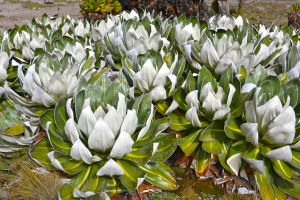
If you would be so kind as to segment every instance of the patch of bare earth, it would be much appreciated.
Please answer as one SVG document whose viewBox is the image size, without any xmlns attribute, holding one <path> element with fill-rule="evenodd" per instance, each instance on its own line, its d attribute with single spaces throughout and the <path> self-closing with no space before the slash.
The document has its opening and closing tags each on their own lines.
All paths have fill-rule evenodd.
<svg viewBox="0 0 300 200">
<path fill-rule="evenodd" d="M 68 15 L 72 17 L 77 19 L 81 17 L 79 7 L 79 0 L 55 0 L 53 4 L 45 4 L 43 0 L 4 0 L 4 2 L 0 2 L 0 31 L 12 27 L 16 24 L 18 25 L 23 24 L 29 21 L 33 18 L 37 17 L 41 17 L 45 13 L 51 16 L 55 15 L 62 16 L 66 16 Z"/>
</svg>

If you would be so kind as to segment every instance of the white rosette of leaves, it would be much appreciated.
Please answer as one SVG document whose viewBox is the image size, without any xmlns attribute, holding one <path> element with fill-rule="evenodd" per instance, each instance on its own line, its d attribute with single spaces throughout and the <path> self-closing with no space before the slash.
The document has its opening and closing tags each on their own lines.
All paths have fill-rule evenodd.
<svg viewBox="0 0 300 200">
<path fill-rule="evenodd" d="M 111 32 L 107 33 L 104 39 L 106 48 L 108 52 L 107 58 L 110 64 L 114 67 L 118 69 L 118 65 L 121 61 L 122 57 L 127 57 L 134 61 L 136 60 L 137 56 L 141 54 L 145 54 L 149 50 L 160 51 L 162 47 L 167 47 L 171 44 L 166 38 L 166 33 L 161 32 L 161 27 L 156 26 L 149 21 L 148 18 L 144 18 L 144 20 L 140 21 L 134 21 L 130 20 L 112 28 Z"/>
<path fill-rule="evenodd" d="M 248 24 L 248 22 L 244 22 L 243 18 L 240 16 L 236 18 L 232 17 L 228 17 L 225 15 L 221 16 L 214 16 L 209 19 L 208 25 L 210 30 L 213 30 L 218 31 L 219 29 L 224 30 L 229 30 L 233 31 L 234 28 L 237 27 L 240 29 L 241 29 Z"/>
<path fill-rule="evenodd" d="M 154 103 L 165 100 L 169 97 L 174 90 L 177 83 L 177 77 L 182 71 L 184 67 L 184 62 L 181 58 L 180 61 L 177 53 L 164 54 L 155 51 L 151 51 L 146 54 L 139 57 L 137 62 L 133 63 L 128 59 L 123 59 L 124 72 L 127 76 L 132 86 L 131 90 L 137 94 L 138 95 L 142 93 L 149 93 Z M 134 93 L 130 95 L 134 98 Z"/>
<path fill-rule="evenodd" d="M 227 162 L 222 164 L 230 170 L 236 175 L 244 175 L 246 168 L 245 164 L 253 170 L 257 184 L 260 190 L 262 198 L 272 197 L 276 197 L 278 191 L 294 196 L 299 197 L 299 190 L 300 178 L 298 173 L 300 166 L 298 158 L 299 156 L 298 134 L 297 130 L 300 126 L 295 108 L 299 105 L 299 101 L 295 103 L 295 96 L 290 97 L 286 85 L 281 91 L 286 93 L 284 98 L 280 91 L 280 97 L 276 95 L 268 98 L 267 92 L 265 89 L 266 85 L 262 85 L 262 88 L 251 89 L 255 91 L 253 99 L 245 102 L 245 110 L 242 116 L 229 118 L 226 124 L 225 130 L 226 136 L 233 140 L 232 144 L 223 146 L 228 153 L 225 157 L 224 154 L 221 159 Z M 297 93 L 300 88 L 292 81 L 287 84 L 289 89 L 294 88 L 293 91 Z M 273 78 L 267 77 L 270 83 Z M 268 190 L 262 190 L 266 187 L 271 188 Z M 281 99 L 286 99 L 284 104 Z M 273 91 L 276 86 L 273 84 Z M 244 177 L 248 178 L 249 175 Z"/>
<path fill-rule="evenodd" d="M 221 146 L 223 136 L 224 124 L 229 115 L 230 116 L 233 98 L 236 93 L 236 88 L 226 80 L 224 83 L 217 83 L 215 79 L 207 68 L 202 67 L 198 74 L 189 73 L 182 87 L 175 92 L 173 96 L 173 101 L 167 111 L 170 116 L 170 128 L 182 134 L 178 144 L 186 155 L 194 157 L 196 173 L 201 174 L 205 171 L 209 164 L 210 160 L 211 154 L 217 154 L 218 147 Z M 219 138 L 214 134 L 220 134 Z"/>
<path fill-rule="evenodd" d="M 90 75 L 89 71 L 93 70 L 92 58 L 87 59 L 85 62 L 79 63 L 70 56 L 66 55 L 64 57 L 61 61 L 54 59 L 49 54 L 45 54 L 36 58 L 35 62 L 30 65 L 27 70 L 24 65 L 19 65 L 18 70 L 18 76 L 25 96 L 18 93 L 11 89 L 9 85 L 5 83 L 4 89 L 6 94 L 16 105 L 16 109 L 28 116 L 36 118 L 40 116 L 44 111 L 55 106 L 56 102 L 61 98 L 67 98 L 74 95 L 82 79 L 88 79 Z"/>
<path fill-rule="evenodd" d="M 145 180 L 164 189 L 174 189 L 176 186 L 175 181 L 163 164 L 156 165 L 153 161 L 155 156 L 157 160 L 156 150 L 161 148 L 156 138 L 163 129 L 167 128 L 165 120 L 154 120 L 154 107 L 151 103 L 151 98 L 147 95 L 143 95 L 136 99 L 135 103 L 130 103 L 124 93 L 128 92 L 125 85 L 117 79 L 113 82 L 106 78 L 101 78 L 86 89 L 81 91 L 72 99 L 68 99 L 67 102 L 61 101 L 57 103 L 54 113 L 54 117 L 49 111 L 46 115 L 45 119 L 51 119 L 47 124 L 46 133 L 47 131 L 48 141 L 43 141 L 35 146 L 31 154 L 34 159 L 44 165 L 53 165 L 56 169 L 69 174 L 72 178 L 71 182 L 60 189 L 60 199 L 75 197 L 80 190 L 80 194 L 94 194 L 102 192 L 115 193 L 119 193 L 128 190 L 132 192 Z M 49 159 L 48 162 L 41 158 L 40 154 L 47 154 Z M 45 153 L 45 147 L 49 141 L 51 147 Z M 168 179 L 163 180 L 163 177 Z"/>
</svg>

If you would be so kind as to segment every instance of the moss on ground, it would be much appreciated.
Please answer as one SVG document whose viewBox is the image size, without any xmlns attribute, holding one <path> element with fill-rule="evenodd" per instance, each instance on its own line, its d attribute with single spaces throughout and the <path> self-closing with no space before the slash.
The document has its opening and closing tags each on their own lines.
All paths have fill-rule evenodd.
<svg viewBox="0 0 300 200">
<path fill-rule="evenodd" d="M 208 199 L 231 200 L 251 200 L 256 198 L 252 195 L 242 195 L 234 194 L 228 195 L 225 191 L 221 186 L 215 186 L 211 180 L 201 180 L 196 177 L 191 170 L 182 173 L 182 169 L 174 168 L 178 175 L 177 182 L 179 186 L 177 190 L 170 192 L 154 193 L 150 195 L 149 200 L 191 200 Z"/>
</svg>

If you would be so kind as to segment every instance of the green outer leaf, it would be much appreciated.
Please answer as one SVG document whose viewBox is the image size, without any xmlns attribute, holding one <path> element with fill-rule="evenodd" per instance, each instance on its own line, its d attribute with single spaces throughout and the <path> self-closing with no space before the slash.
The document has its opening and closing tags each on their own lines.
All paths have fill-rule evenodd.
<svg viewBox="0 0 300 200">
<path fill-rule="evenodd" d="M 218 154 L 222 153 L 221 147 L 221 143 L 216 140 L 215 141 L 209 142 L 203 142 L 202 145 L 202 149 L 208 153 L 214 154 Z"/>
<path fill-rule="evenodd" d="M 200 141 L 207 142 L 212 142 L 216 140 L 221 141 L 225 141 L 227 139 L 224 130 L 224 123 L 221 121 L 214 121 L 214 122 L 202 131 L 200 137 Z"/>
<path fill-rule="evenodd" d="M 242 139 L 244 138 L 244 134 L 242 132 L 240 128 L 240 125 L 243 123 L 238 119 L 234 118 L 230 118 L 225 124 L 225 132 L 228 138 L 229 137 L 230 139 L 237 140 Z"/>
<path fill-rule="evenodd" d="M 134 143 L 134 147 L 138 147 L 149 144 L 150 143 L 155 140 L 155 134 L 160 130 L 158 130 L 161 125 L 165 125 L 168 124 L 169 119 L 167 118 L 160 118 L 162 119 L 157 119 L 153 121 L 152 122 L 147 132 L 144 136 Z M 135 134 L 132 136 L 137 137 L 138 134 Z"/>
<path fill-rule="evenodd" d="M 56 126 L 58 129 L 61 135 L 63 135 L 64 131 L 64 127 L 68 118 L 67 112 L 66 109 L 65 100 L 61 99 L 59 99 L 56 105 L 54 112 L 54 117 Z"/>
<path fill-rule="evenodd" d="M 186 91 L 190 92 L 195 90 L 196 88 L 196 81 L 191 72 L 190 71 L 186 79 L 186 83 L 185 85 Z"/>
<path fill-rule="evenodd" d="M 173 99 L 174 97 L 174 99 L 178 104 L 180 108 L 184 110 L 188 110 L 189 108 L 188 104 L 186 103 L 185 98 L 186 95 L 183 89 L 178 89 L 174 94 Z"/>
<path fill-rule="evenodd" d="M 77 93 L 74 99 L 75 107 L 75 111 L 77 120 L 79 120 L 80 115 L 81 113 L 84 102 L 85 96 L 85 92 L 86 91 L 82 90 L 81 91 Z"/>
<path fill-rule="evenodd" d="M 275 174 L 273 174 L 273 179 L 276 186 L 279 190 L 288 194 L 294 197 L 299 198 L 300 198 L 300 185 L 298 184 L 292 183 L 280 177 Z"/>
<path fill-rule="evenodd" d="M 154 142 L 158 142 L 159 144 L 157 150 L 151 159 L 151 161 L 156 163 L 158 162 L 162 162 L 169 158 L 175 151 L 177 147 L 176 140 L 177 142 L 176 135 L 177 134 L 169 133 L 162 133 L 156 138 Z"/>
<path fill-rule="evenodd" d="M 55 167 L 54 167 L 49 159 L 47 154 L 52 151 L 53 151 L 53 149 L 51 145 L 47 139 L 48 138 L 44 138 L 35 145 L 33 147 L 30 153 L 30 156 L 34 159 L 36 160 L 45 167 L 47 168 L 45 169 L 55 169 Z"/>
<path fill-rule="evenodd" d="M 261 196 L 263 200 L 272 200 L 276 199 L 275 192 L 270 181 L 270 178 L 258 172 L 255 172 L 255 176 L 256 180 L 260 193 Z"/>
<path fill-rule="evenodd" d="M 201 134 L 201 129 L 188 134 L 187 136 L 183 138 L 178 141 L 178 145 L 182 150 L 185 154 L 189 156 L 190 155 L 194 152 L 199 145 L 200 143 L 199 138 L 200 132 Z"/>
<path fill-rule="evenodd" d="M 212 155 L 202 150 L 203 149 L 199 146 L 197 149 L 195 156 L 195 161 L 196 161 L 195 165 L 195 169 L 196 173 L 201 174 L 203 174 L 205 170 L 206 170 L 209 165 L 211 156 Z"/>
<path fill-rule="evenodd" d="M 144 178 L 146 174 L 145 171 L 144 171 L 135 165 L 130 162 L 123 160 L 117 160 L 118 165 L 121 167 L 125 175 L 119 177 L 120 180 L 123 185 L 131 192 L 132 192 L 137 188 L 139 181 L 138 179 L 140 178 Z"/>
<path fill-rule="evenodd" d="M 64 200 L 72 200 L 74 199 L 73 195 L 73 191 L 75 188 L 80 189 L 83 185 L 87 179 L 91 171 L 91 166 L 89 166 L 86 168 L 87 169 L 80 172 L 82 173 L 77 174 L 69 183 L 62 186 L 59 191 L 60 198 Z"/>
<path fill-rule="evenodd" d="M 180 131 L 189 129 L 193 127 L 190 121 L 186 120 L 184 116 L 182 115 L 170 114 L 170 128 L 176 131 Z"/>
<path fill-rule="evenodd" d="M 74 175 L 77 174 L 86 168 L 88 166 L 82 161 L 78 161 L 73 159 L 69 156 L 64 155 L 59 152 L 55 151 L 54 154 L 55 159 L 58 160 L 61 165 L 65 171 L 69 173 L 70 175 Z"/>
<path fill-rule="evenodd" d="M 266 95 L 267 97 L 267 99 L 269 99 L 279 94 L 281 87 L 279 79 L 275 76 L 268 76 L 261 81 L 259 85 L 261 88 L 261 93 Z"/>
<path fill-rule="evenodd" d="M 173 190 L 177 188 L 176 179 L 175 181 L 174 177 L 170 174 L 174 172 L 173 171 L 168 165 L 162 163 L 158 163 L 154 165 L 146 165 L 145 167 L 141 166 L 139 167 L 147 173 L 146 180 L 148 182 L 164 190 Z"/>
<path fill-rule="evenodd" d="M 47 121 L 48 122 L 55 123 L 54 116 L 54 111 L 53 109 L 49 109 L 51 110 L 47 110 L 41 117 L 41 119 L 40 123 L 43 129 L 46 130 Z"/>
<path fill-rule="evenodd" d="M 138 128 L 140 128 L 144 126 L 145 125 L 148 118 L 151 112 L 151 102 L 152 104 L 151 98 L 149 94 L 145 94 L 137 98 L 132 108 L 133 110 L 134 108 L 137 112 L 138 118 Z"/>
<path fill-rule="evenodd" d="M 58 133 L 54 124 L 52 123 L 51 123 L 47 132 L 47 135 L 50 142 L 52 146 L 55 150 L 59 151 L 64 154 L 69 155 L 72 147 L 71 143 L 67 143 Z"/>
<path fill-rule="evenodd" d="M 153 150 L 153 144 L 151 143 L 140 147 L 134 148 L 133 147 L 132 151 L 124 156 L 123 159 L 126 160 L 134 162 L 139 165 L 144 165 L 151 159 Z"/>
<path fill-rule="evenodd" d="M 217 87 L 217 83 L 215 79 L 211 73 L 207 68 L 203 66 L 201 69 L 200 69 L 198 78 L 197 83 L 197 89 L 200 90 L 201 90 L 201 88 L 205 85 L 210 82 L 215 90 Z"/>
<path fill-rule="evenodd" d="M 155 104 L 156 109 L 160 114 L 164 115 L 169 107 L 170 106 L 168 102 L 166 101 L 160 101 Z"/>
</svg>

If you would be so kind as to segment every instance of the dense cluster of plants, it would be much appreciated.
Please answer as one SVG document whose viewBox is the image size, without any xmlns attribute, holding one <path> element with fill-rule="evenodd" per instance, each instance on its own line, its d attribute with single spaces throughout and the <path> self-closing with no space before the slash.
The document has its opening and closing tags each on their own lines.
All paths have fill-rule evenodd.
<svg viewBox="0 0 300 200">
<path fill-rule="evenodd" d="M 288 27 L 282 28 L 251 25 L 241 18 L 213 17 L 207 22 L 183 16 L 170 20 L 149 14 L 132 11 L 115 16 L 109 16 L 104 20 L 93 23 L 65 18 L 50 18 L 45 16 L 28 24 L 2 32 L 0 51 L 1 116 L 0 125 L 0 170 L 9 170 L 11 159 L 28 154 L 36 162 L 48 170 L 58 170 L 71 179 L 60 188 L 59 197 L 63 199 L 84 198 L 99 194 L 105 196 L 134 190 L 144 181 L 166 190 L 176 190 L 176 182 L 173 176 L 174 172 L 165 162 L 179 147 L 186 155 L 194 157 L 195 174 L 202 175 L 215 157 L 226 171 L 246 179 L 254 177 L 263 199 L 285 199 L 287 194 L 300 198 L 300 61 L 300 34 Z M 44 129 L 46 136 L 40 139 Z"/>
</svg>

